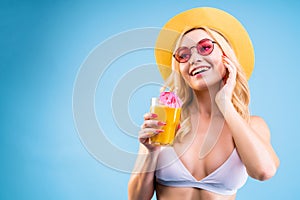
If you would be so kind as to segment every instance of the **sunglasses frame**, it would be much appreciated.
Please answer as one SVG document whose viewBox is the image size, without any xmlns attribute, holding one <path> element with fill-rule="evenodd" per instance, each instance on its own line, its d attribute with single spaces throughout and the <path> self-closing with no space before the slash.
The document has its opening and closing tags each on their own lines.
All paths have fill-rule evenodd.
<svg viewBox="0 0 300 200">
<path fill-rule="evenodd" d="M 186 46 L 180 47 L 178 48 L 173 55 L 173 56 L 177 62 L 181 63 L 185 63 L 189 61 L 191 57 L 192 53 L 191 49 L 194 48 L 195 48 L 197 49 L 197 53 L 203 56 L 207 56 L 211 54 L 213 52 L 214 48 L 214 44 L 216 44 L 218 43 L 208 38 L 205 38 L 203 39 L 199 41 L 198 41 L 196 45 L 189 48 L 190 47 L 184 47 Z M 207 54 L 202 54 L 199 50 L 198 45 L 202 42 L 204 41 L 210 41 L 212 44 L 212 50 Z M 190 53 L 188 59 L 183 61 L 178 60 L 176 56 L 179 50 L 183 49 L 182 48 L 188 49 Z"/>
</svg>

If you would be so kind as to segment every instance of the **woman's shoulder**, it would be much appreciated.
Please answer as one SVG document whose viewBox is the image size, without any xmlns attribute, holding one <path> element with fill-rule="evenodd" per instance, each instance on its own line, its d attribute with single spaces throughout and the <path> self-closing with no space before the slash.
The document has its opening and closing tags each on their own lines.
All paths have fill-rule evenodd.
<svg viewBox="0 0 300 200">
<path fill-rule="evenodd" d="M 261 135 L 262 135 L 267 139 L 271 138 L 270 137 L 270 131 L 268 125 L 265 120 L 262 117 L 254 115 L 250 117 L 250 125 L 252 129 Z"/>
</svg>

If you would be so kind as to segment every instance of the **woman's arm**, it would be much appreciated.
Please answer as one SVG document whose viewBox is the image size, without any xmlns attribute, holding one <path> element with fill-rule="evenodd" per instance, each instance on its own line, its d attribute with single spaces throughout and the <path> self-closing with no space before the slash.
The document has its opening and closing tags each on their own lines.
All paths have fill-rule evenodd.
<svg viewBox="0 0 300 200">
<path fill-rule="evenodd" d="M 131 200 L 150 200 L 152 197 L 154 193 L 154 176 L 157 159 L 159 152 L 160 151 L 148 152 L 148 150 L 142 145 L 140 145 L 140 149 L 139 152 L 134 169 L 130 178 L 128 185 L 128 199 Z"/>
<path fill-rule="evenodd" d="M 247 169 L 248 174 L 252 177 L 259 180 L 266 180 L 270 178 L 275 174 L 277 169 L 279 165 L 279 160 L 271 144 L 270 133 L 268 126 L 262 118 L 252 116 L 249 123 L 246 122 L 235 109 L 231 101 L 233 91 L 235 86 L 236 80 L 236 68 L 234 64 L 231 60 L 224 56 L 223 60 L 224 66 L 229 70 L 229 75 L 225 85 L 221 89 L 216 96 L 216 102 L 226 121 L 232 133 L 233 138 L 237 149 L 242 161 L 245 165 Z"/>
<path fill-rule="evenodd" d="M 149 143 L 149 139 L 154 135 L 161 133 L 163 131 L 159 128 L 165 124 L 154 119 L 158 116 L 156 114 L 148 113 L 144 117 L 144 122 L 141 127 L 141 130 L 139 134 L 140 147 L 135 166 L 129 181 L 128 186 L 128 200 L 150 200 L 154 193 L 155 188 L 154 187 L 155 180 L 154 179 L 157 160 L 160 151 L 160 147 Z"/>
<path fill-rule="evenodd" d="M 266 180 L 270 178 L 275 174 L 277 169 L 279 165 L 279 160 L 271 144 L 270 133 L 268 126 L 262 118 L 256 116 L 252 116 L 250 123 L 247 123 L 232 106 L 231 106 L 226 109 L 225 119 L 232 133 L 233 138 L 237 149 L 243 163 L 245 164 L 248 174 L 252 177 L 259 180 Z"/>
</svg>

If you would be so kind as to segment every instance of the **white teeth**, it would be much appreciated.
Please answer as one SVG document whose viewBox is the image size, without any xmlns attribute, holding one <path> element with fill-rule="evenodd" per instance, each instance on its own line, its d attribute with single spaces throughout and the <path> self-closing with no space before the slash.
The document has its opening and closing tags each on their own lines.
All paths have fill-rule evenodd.
<svg viewBox="0 0 300 200">
<path fill-rule="evenodd" d="M 193 76 L 199 73 L 205 72 L 205 71 L 209 70 L 209 67 L 201 67 L 197 69 L 192 72 L 192 76 Z"/>
</svg>

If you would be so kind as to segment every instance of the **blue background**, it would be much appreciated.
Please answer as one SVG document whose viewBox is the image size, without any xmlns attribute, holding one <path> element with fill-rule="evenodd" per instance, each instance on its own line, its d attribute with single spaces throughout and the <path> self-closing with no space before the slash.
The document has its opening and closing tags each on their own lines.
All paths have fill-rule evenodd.
<svg viewBox="0 0 300 200">
<path fill-rule="evenodd" d="M 81 143 L 74 123 L 72 109 L 72 98 L 73 86 L 80 66 L 89 53 L 99 44 L 111 36 L 130 29 L 148 27 L 162 27 L 166 21 L 179 12 L 195 7 L 209 6 L 224 9 L 239 19 L 249 32 L 255 48 L 256 58 L 256 65 L 249 83 L 251 91 L 251 113 L 264 117 L 270 127 L 272 134 L 272 142 L 281 160 L 281 165 L 275 177 L 265 182 L 260 182 L 250 178 L 247 183 L 238 193 L 237 199 L 299 199 L 299 172 L 300 156 L 298 126 L 300 124 L 299 87 L 300 61 L 299 56 L 300 36 L 299 15 L 300 1 L 259 0 L 245 1 L 216 0 L 206 1 L 195 0 L 175 1 L 170 0 L 132 1 L 111 0 L 107 1 L 23 1 L 22 0 L 0 1 L 0 95 L 1 133 L 0 146 L 1 161 L 0 168 L 0 199 L 127 199 L 127 184 L 129 174 L 105 166 L 92 157 Z M 148 103 L 137 101 L 129 104 L 133 119 L 138 125 Z M 123 144 L 128 144 L 136 150 L 138 145 L 137 141 L 130 137 L 123 136 Z M 116 133 L 122 134 L 114 123 L 107 125 Z M 152 95 L 154 90 L 150 87 L 144 87 L 141 94 L 148 90 Z M 153 56 L 146 56 L 147 62 L 153 62 Z M 137 91 L 134 96 L 139 96 Z"/>
</svg>

